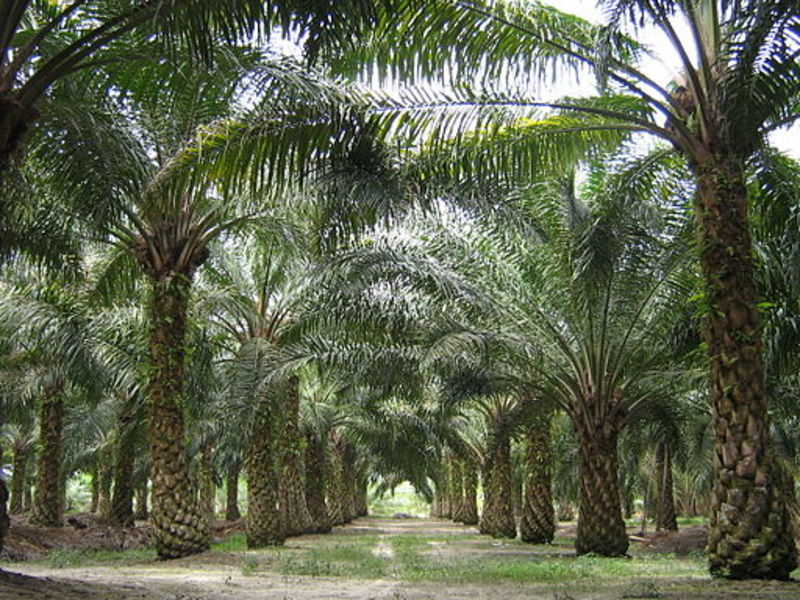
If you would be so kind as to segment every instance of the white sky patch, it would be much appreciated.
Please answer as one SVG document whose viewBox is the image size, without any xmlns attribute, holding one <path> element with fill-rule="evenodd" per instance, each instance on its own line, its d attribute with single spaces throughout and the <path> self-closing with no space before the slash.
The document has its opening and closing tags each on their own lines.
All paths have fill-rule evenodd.
<svg viewBox="0 0 800 600">
<path fill-rule="evenodd" d="M 641 66 L 642 72 L 661 86 L 680 79 L 682 69 L 679 55 L 665 35 L 650 25 L 637 32 L 627 32 L 648 44 L 654 54 L 655 60 L 651 59 L 645 60 Z M 599 24 L 605 22 L 603 11 L 594 0 L 541 0 L 546 3 L 564 12 L 577 15 L 591 22 Z M 782 151 L 800 161 L 800 122 L 789 128 L 776 131 L 770 135 L 770 142 Z M 576 88 L 572 85 L 554 87 L 553 91 L 562 95 L 572 95 L 577 93 L 592 94 L 594 82 L 587 82 Z M 689 39 L 688 26 L 684 25 L 677 28 L 679 36 L 684 40 Z"/>
</svg>

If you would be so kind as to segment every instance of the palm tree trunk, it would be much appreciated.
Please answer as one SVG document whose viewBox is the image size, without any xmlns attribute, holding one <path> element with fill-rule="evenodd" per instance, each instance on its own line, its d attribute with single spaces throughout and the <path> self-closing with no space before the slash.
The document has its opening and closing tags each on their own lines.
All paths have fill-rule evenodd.
<svg viewBox="0 0 800 600">
<path fill-rule="evenodd" d="M 134 520 L 145 520 L 149 518 L 148 497 L 149 493 L 147 480 L 145 480 L 144 484 L 136 490 L 136 504 L 134 516 Z"/>
<path fill-rule="evenodd" d="M 307 508 L 303 478 L 303 457 L 301 451 L 299 427 L 299 381 L 297 377 L 292 377 L 282 388 L 283 393 L 282 430 L 280 441 L 282 458 L 281 465 L 279 490 L 280 496 L 279 501 L 286 537 L 307 533 L 313 529 L 313 522 Z"/>
<path fill-rule="evenodd" d="M 443 461 L 442 470 L 442 474 L 436 488 L 436 493 L 438 517 L 447 519 L 451 518 L 452 513 L 451 508 L 451 500 L 449 474 L 447 467 L 447 463 Z"/>
<path fill-rule="evenodd" d="M 201 452 L 199 475 L 199 503 L 201 512 L 206 520 L 210 528 L 213 524 L 216 511 L 215 501 L 216 491 L 212 458 L 212 445 L 207 443 L 203 445 Z"/>
<path fill-rule="evenodd" d="M 579 555 L 593 553 L 603 556 L 622 556 L 626 554 L 629 544 L 625 526 L 622 516 L 617 467 L 617 441 L 618 433 L 607 423 L 601 426 L 596 426 L 592 423 L 580 422 L 573 419 L 576 427 L 580 454 L 580 506 L 575 547 Z"/>
<path fill-rule="evenodd" d="M 456 522 L 462 522 L 464 517 L 463 515 L 464 511 L 463 475 L 461 462 L 457 457 L 452 456 L 450 462 L 450 480 L 449 484 L 451 503 L 451 519 Z"/>
<path fill-rule="evenodd" d="M 344 492 L 343 497 L 342 507 L 344 519 L 348 523 L 355 519 L 357 515 L 355 504 L 356 480 L 356 474 L 354 465 L 356 457 L 353 448 L 349 444 L 345 443 L 344 452 L 344 459 L 342 465 L 343 487 Z"/>
<path fill-rule="evenodd" d="M 463 491 L 462 514 L 462 522 L 466 525 L 477 525 L 479 521 L 477 505 L 477 488 L 478 478 L 476 466 L 468 461 L 463 461 Z"/>
<path fill-rule="evenodd" d="M 558 507 L 557 516 L 559 521 L 570 521 L 574 520 L 575 516 L 575 511 L 573 503 L 569 500 L 563 500 L 558 503 Z"/>
<path fill-rule="evenodd" d="M 278 489 L 279 481 L 276 466 L 276 443 L 275 428 L 276 400 L 268 394 L 258 402 L 245 461 L 248 484 L 248 510 L 246 524 L 247 544 L 249 548 L 258 548 L 267 546 L 282 545 L 286 536 L 284 530 L 278 505 L 279 493 Z"/>
<path fill-rule="evenodd" d="M 366 474 L 360 473 L 357 479 L 356 497 L 355 497 L 357 517 L 364 517 L 369 515 L 368 500 L 368 480 Z"/>
<path fill-rule="evenodd" d="M 99 505 L 100 493 L 100 479 L 99 466 L 95 464 L 91 472 L 91 496 L 89 512 L 92 514 L 97 514 Z"/>
<path fill-rule="evenodd" d="M 329 437 L 330 456 L 329 471 L 329 475 L 327 479 L 327 503 L 332 525 L 342 525 L 345 521 L 344 506 L 345 486 L 343 470 L 344 456 L 344 450 L 343 441 L 339 432 L 335 430 L 331 430 Z"/>
<path fill-rule="evenodd" d="M 695 213 L 700 234 L 700 260 L 705 282 L 708 307 L 703 336 L 710 356 L 711 397 L 715 431 L 714 483 L 711 499 L 707 553 L 712 574 L 732 578 L 764 578 L 787 579 L 797 565 L 797 552 L 782 491 L 772 471 L 767 406 L 762 355 L 762 334 L 758 310 L 747 209 L 748 202 L 742 164 L 735 161 L 719 162 L 713 159 L 707 164 L 695 166 L 698 182 L 695 204 Z"/>
<path fill-rule="evenodd" d="M 60 391 L 49 390 L 45 393 L 40 407 L 40 437 L 35 492 L 30 523 L 42 526 L 61 526 L 63 517 L 62 486 L 62 461 L 63 451 L 62 440 L 65 409 Z"/>
<path fill-rule="evenodd" d="M 226 478 L 226 521 L 234 521 L 239 519 L 241 515 L 238 505 L 238 484 L 240 468 L 237 464 L 233 463 L 228 468 Z"/>
<path fill-rule="evenodd" d="M 135 399 L 131 396 L 126 396 L 123 400 L 123 405 L 117 418 L 117 440 L 115 451 L 113 476 L 114 484 L 109 519 L 111 523 L 124 527 L 133 527 L 134 523 L 133 506 L 133 489 L 132 485 L 136 451 L 135 445 L 136 433 L 134 412 L 135 408 Z"/>
<path fill-rule="evenodd" d="M 153 489 L 151 520 L 154 527 L 154 542 L 158 556 L 163 559 L 181 557 L 201 552 L 209 548 L 209 534 L 208 525 L 197 504 L 189 473 L 187 453 L 184 442 L 185 428 L 181 403 L 184 381 L 186 323 L 191 276 L 180 273 L 169 273 L 154 281 L 151 309 L 151 329 L 149 345 L 150 359 L 150 375 L 148 383 L 150 466 Z"/>
<path fill-rule="evenodd" d="M 305 458 L 306 480 L 306 487 L 305 494 L 308 510 L 313 522 L 313 530 L 318 533 L 326 533 L 332 530 L 331 521 L 325 499 L 326 464 L 324 444 L 316 433 L 309 430 L 306 434 L 306 454 Z"/>
<path fill-rule="evenodd" d="M 8 492 L 4 481 L 0 477 L 0 552 L 3 549 L 4 541 L 9 529 L 10 521 L 7 510 Z"/>
<path fill-rule="evenodd" d="M 510 455 L 510 442 L 507 432 L 496 431 L 491 435 L 490 450 L 490 456 L 485 473 L 485 501 L 479 525 L 479 532 L 497 537 L 515 538 L 517 533 L 513 511 L 512 496 L 512 479 Z"/>
<path fill-rule="evenodd" d="M 23 502 L 28 476 L 28 466 L 30 453 L 27 448 L 15 450 L 13 457 L 13 474 L 11 482 L 11 501 L 8 510 L 10 514 L 21 514 L 23 511 Z M 0 516 L 1 521 L 3 516 Z"/>
<path fill-rule="evenodd" d="M 98 465 L 97 470 L 99 481 L 97 513 L 101 518 L 105 520 L 110 518 L 111 510 L 111 491 L 113 480 L 113 468 L 108 459 L 108 453 L 103 450 L 98 458 Z"/>
<path fill-rule="evenodd" d="M 656 474 L 658 478 L 656 516 L 656 531 L 678 531 L 674 497 L 671 455 L 669 448 L 665 442 L 659 442 L 656 451 Z"/>
<path fill-rule="evenodd" d="M 555 518 L 551 491 L 552 457 L 550 446 L 550 429 L 553 413 L 543 412 L 534 416 L 528 427 L 525 460 L 525 480 L 523 502 L 520 526 L 521 541 L 532 543 L 552 543 L 555 531 Z"/>
</svg>

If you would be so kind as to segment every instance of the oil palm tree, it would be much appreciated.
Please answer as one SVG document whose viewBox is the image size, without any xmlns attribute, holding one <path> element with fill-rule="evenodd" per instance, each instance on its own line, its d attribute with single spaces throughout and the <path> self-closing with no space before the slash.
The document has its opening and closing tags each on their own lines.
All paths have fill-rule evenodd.
<svg viewBox="0 0 800 600">
<path fill-rule="evenodd" d="M 290 60 L 245 49 L 231 49 L 218 55 L 211 72 L 188 64 L 181 69 L 153 64 L 151 73 L 142 75 L 171 82 L 162 89 L 131 92 L 120 99 L 103 101 L 102 87 L 88 90 L 103 109 L 85 121 L 76 116 L 60 143 L 84 140 L 70 151 L 76 160 L 62 161 L 53 170 L 54 186 L 63 193 L 92 195 L 99 205 L 112 206 L 117 218 L 107 233 L 132 255 L 150 283 L 149 380 L 146 387 L 150 420 L 150 465 L 155 491 L 152 519 L 156 527 L 156 545 L 162 557 L 174 557 L 203 550 L 207 545 L 207 531 L 194 503 L 182 433 L 184 426 L 180 399 L 183 395 L 186 329 L 193 277 L 209 255 L 209 244 L 223 233 L 269 217 L 269 203 L 283 187 L 301 180 L 311 166 L 323 164 L 333 152 L 347 152 L 353 142 L 343 133 L 357 126 L 357 121 L 337 117 L 337 102 L 355 96 Z M 46 160 L 47 150 L 36 156 Z M 181 89 L 177 95 L 169 87 Z"/>
<path fill-rule="evenodd" d="M 456 84 L 479 82 L 477 91 L 440 103 L 434 112 L 438 131 L 453 131 L 454 120 L 442 125 L 442 114 L 456 114 L 463 124 L 466 106 L 491 119 L 510 110 L 516 115 L 499 127 L 484 127 L 478 136 L 495 140 L 492 154 L 470 145 L 468 136 L 460 157 L 445 168 L 475 175 L 497 172 L 529 172 L 573 158 L 602 142 L 610 142 L 635 131 L 668 141 L 691 169 L 694 188 L 694 209 L 707 310 L 703 327 L 710 367 L 711 397 L 716 427 L 715 483 L 708 550 L 711 573 L 732 578 L 786 578 L 796 565 L 796 550 L 786 528 L 786 510 L 771 473 L 762 349 L 763 342 L 754 275 L 745 168 L 772 131 L 796 122 L 800 82 L 794 33 L 799 19 L 795 5 L 779 1 L 720 2 L 713 0 L 662 2 L 614 0 L 601 1 L 608 22 L 599 26 L 537 2 L 523 3 L 482 0 L 463 2 L 444 1 L 424 4 L 406 3 L 406 18 L 375 36 L 360 58 L 394 62 L 394 75 L 434 77 Z M 530 90 L 556 67 L 597 78 L 597 95 L 551 100 Z M 647 74 L 648 47 L 623 36 L 628 31 L 661 37 L 677 56 L 679 76 L 665 82 Z M 548 108 L 554 111 L 549 118 L 519 119 Z M 391 41 L 399 34 L 406 42 L 401 51 Z M 510 88 L 520 92 L 499 95 L 495 90 Z"/>
<path fill-rule="evenodd" d="M 290 0 L 266 3 L 259 0 L 212 0 L 181 0 L 176 2 L 133 0 L 112 4 L 87 0 L 64 3 L 50 3 L 31 0 L 7 0 L 3 5 L 4 22 L 0 39 L 0 55 L 4 56 L 0 69 L 0 165 L 6 170 L 10 158 L 21 150 L 27 132 L 37 120 L 43 119 L 47 128 L 47 119 L 59 105 L 48 102 L 48 91 L 75 72 L 89 70 L 99 65 L 117 63 L 121 71 L 123 61 L 145 61 L 148 57 L 159 56 L 171 58 L 175 45 L 186 43 L 197 60 L 211 61 L 216 47 L 257 35 L 268 38 L 272 35 L 292 36 L 305 46 L 306 54 L 313 59 L 322 51 L 331 51 L 352 41 L 378 18 L 380 2 L 353 0 L 325 6 Z"/>
<path fill-rule="evenodd" d="M 41 271 L 23 266 L 5 283 L 0 308 L 0 317 L 8 339 L 13 343 L 17 355 L 13 369 L 19 386 L 38 397 L 39 448 L 36 472 L 36 490 L 31 521 L 44 526 L 58 526 L 62 524 L 64 506 L 63 495 L 65 440 L 65 418 L 68 401 L 84 398 L 79 391 L 82 386 L 98 396 L 103 392 L 104 375 L 98 363 L 90 330 L 85 299 L 78 294 L 79 283 L 48 279 Z"/>
<path fill-rule="evenodd" d="M 363 280 L 369 280 L 368 271 L 402 281 L 422 281 L 421 289 L 449 304 L 447 314 L 440 317 L 452 330 L 436 344 L 436 351 L 478 366 L 490 365 L 508 389 L 527 392 L 532 402 L 553 401 L 568 413 L 576 430 L 581 460 L 581 517 L 576 544 L 579 553 L 624 554 L 629 546 L 621 514 L 617 475 L 616 440 L 633 413 L 656 396 L 674 362 L 665 347 L 671 307 L 687 290 L 671 285 L 676 270 L 684 267 L 684 256 L 672 245 L 685 234 L 680 209 L 671 205 L 680 175 L 669 184 L 674 162 L 662 151 L 590 170 L 581 194 L 568 182 L 539 183 L 509 194 L 491 218 L 501 217 L 506 227 L 472 221 L 463 234 L 454 232 L 457 226 L 445 224 L 434 232 L 422 229 L 422 241 L 394 242 L 394 253 L 376 246 L 367 252 L 371 257 L 356 262 Z M 518 203 L 515 221 L 506 220 L 513 204 Z M 450 194 L 466 193 L 454 185 Z M 664 217 L 653 206 L 666 211 Z"/>
</svg>

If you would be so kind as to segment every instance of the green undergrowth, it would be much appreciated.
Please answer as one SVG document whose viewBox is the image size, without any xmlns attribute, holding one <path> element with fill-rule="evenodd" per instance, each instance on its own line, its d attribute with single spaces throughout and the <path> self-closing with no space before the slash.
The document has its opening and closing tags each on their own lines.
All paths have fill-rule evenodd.
<svg viewBox="0 0 800 600">
<path fill-rule="evenodd" d="M 548 546 L 533 546 L 514 540 L 494 540 L 481 535 L 435 536 L 406 534 L 402 535 L 362 535 L 344 539 L 340 536 L 321 537 L 308 544 L 288 542 L 287 546 L 244 552 L 242 572 L 248 576 L 268 571 L 284 574 L 317 577 L 344 577 L 362 579 L 388 578 L 406 581 L 436 581 L 460 583 L 492 583 L 496 582 L 564 584 L 582 582 L 590 583 L 594 580 L 679 579 L 708 577 L 703 557 L 677 557 L 670 555 L 651 555 L 632 558 L 610 559 L 593 556 L 564 556 L 571 551 L 571 542 L 559 540 L 560 544 Z M 215 545 L 214 550 L 240 550 L 244 548 L 243 538 L 234 537 Z"/>
<path fill-rule="evenodd" d="M 90 549 L 56 549 L 38 562 L 52 568 L 69 568 L 89 566 L 116 565 L 130 565 L 153 561 L 157 559 L 156 551 L 152 548 L 142 548 L 117 551 L 113 551 Z"/>
</svg>

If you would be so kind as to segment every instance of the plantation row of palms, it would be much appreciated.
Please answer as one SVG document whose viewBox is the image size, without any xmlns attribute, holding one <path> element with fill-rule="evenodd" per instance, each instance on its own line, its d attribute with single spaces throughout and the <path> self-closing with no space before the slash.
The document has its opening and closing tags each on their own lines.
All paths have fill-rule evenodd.
<svg viewBox="0 0 800 600">
<path fill-rule="evenodd" d="M 214 479 L 226 474 L 231 492 L 241 469 L 248 482 L 248 541 L 254 546 L 278 543 L 287 535 L 327 528 L 364 512 L 367 477 L 388 488 L 406 479 L 435 500 L 434 513 L 474 523 L 478 474 L 485 494 L 479 528 L 493 535 L 516 536 L 512 481 L 526 480 L 519 499 L 522 539 L 547 542 L 553 536 L 552 469 L 578 469 L 578 553 L 624 555 L 628 547 L 622 503 L 629 502 L 646 449 L 656 464 L 659 527 L 672 528 L 671 461 L 707 452 L 704 506 L 710 521 L 708 553 L 712 574 L 730 577 L 787 578 L 798 561 L 791 526 L 796 340 L 795 237 L 797 165 L 768 147 L 768 134 L 797 120 L 799 14 L 791 2 L 603 2 L 607 23 L 599 26 L 535 2 L 408 0 L 311 4 L 303 2 L 44 2 L 9 0 L 3 8 L 0 115 L 3 250 L 4 413 L 25 456 L 36 411 L 39 428 L 33 522 L 60 523 L 66 475 L 64 440 L 85 458 L 114 519 L 130 525 L 133 493 L 152 481 L 151 519 L 158 554 L 167 559 L 206 550 Z M 666 38 L 678 57 L 681 81 L 661 82 L 646 74 L 649 49 L 635 39 L 644 26 Z M 545 101 L 538 79 L 570 73 L 596 80 L 595 94 Z M 279 51 L 281 35 L 303 45 L 304 59 Z M 24 468 L 15 468 L 14 496 L 15 508 L 25 494 Z M 148 446 L 148 463 L 137 468 L 136 443 Z M 551 440 L 571 449 L 551 461 Z M 374 91 L 381 82 L 400 92 Z"/>
</svg>

